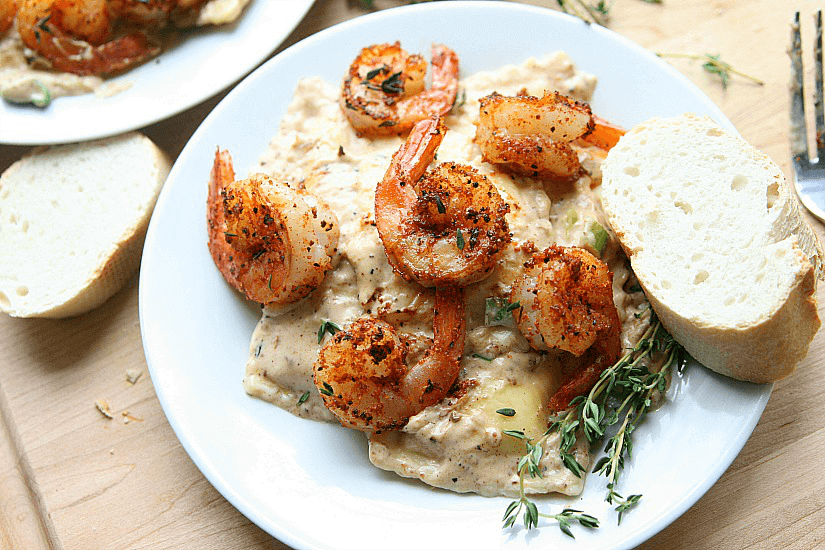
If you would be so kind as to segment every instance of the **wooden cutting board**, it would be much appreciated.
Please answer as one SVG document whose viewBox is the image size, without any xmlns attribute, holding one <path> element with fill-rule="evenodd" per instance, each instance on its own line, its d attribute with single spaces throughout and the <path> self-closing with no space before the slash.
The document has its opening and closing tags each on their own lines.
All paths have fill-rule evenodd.
<svg viewBox="0 0 825 550">
<path fill-rule="evenodd" d="M 210 485 L 186 455 L 167 422 L 156 398 L 143 356 L 137 309 L 137 279 L 100 308 L 79 318 L 64 320 L 24 320 L 0 316 L 0 548 L 156 549 L 163 548 L 286 548 L 235 511 Z M 825 470 L 825 336 L 820 332 L 796 375 L 778 383 L 757 429 L 726 474 L 693 508 L 644 546 L 648 548 L 679 548 L 812 547 L 825 538 L 825 482 L 820 472 Z M 730 0 L 665 0 L 660 4 L 637 0 L 611 0 L 610 28 L 656 52 L 714 54 L 765 83 L 758 86 L 734 75 L 725 89 L 716 76 L 703 71 L 701 61 L 673 57 L 672 64 L 700 87 L 727 114 L 745 138 L 770 155 L 790 177 L 788 134 L 789 23 L 793 9 L 814 10 L 822 1 Z M 167 121 L 151 126 L 144 131 L 173 156 L 178 154 L 197 126 L 220 98 L 215 98 Z M 283 47 L 335 23 L 365 13 L 362 1 L 319 0 Z M 23 155 L 29 148 L 0 146 L 0 170 Z M 374 0 L 376 9 L 406 2 Z M 103 415 L 95 402 L 106 402 L 112 418 Z M 529 3 L 557 8 L 556 0 Z M 142 374 L 133 382 L 127 378 L 136 371 Z M 823 226 L 814 224 L 822 237 Z"/>
</svg>

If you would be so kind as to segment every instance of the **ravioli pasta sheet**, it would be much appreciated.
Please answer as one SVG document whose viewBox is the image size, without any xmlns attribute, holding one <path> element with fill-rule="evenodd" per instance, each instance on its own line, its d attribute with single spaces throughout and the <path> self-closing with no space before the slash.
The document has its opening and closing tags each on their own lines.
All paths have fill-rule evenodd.
<svg viewBox="0 0 825 550">
<path fill-rule="evenodd" d="M 533 250 L 541 250 L 553 243 L 594 248 L 593 223 L 605 227 L 598 196 L 600 151 L 580 148 L 579 159 L 589 174 L 571 185 L 555 186 L 527 177 L 511 177 L 482 162 L 479 147 L 473 143 L 479 108 L 478 99 L 494 91 L 511 96 L 523 90 L 540 97 L 545 91 L 558 91 L 577 100 L 588 101 L 596 86 L 596 77 L 577 71 L 568 55 L 558 52 L 496 70 L 474 74 L 460 81 L 458 102 L 445 120 L 448 129 L 437 158 L 475 166 L 495 184 L 510 208 L 507 220 L 513 237 L 491 277 L 465 288 L 467 335 L 458 383 L 462 390 L 414 416 L 403 430 L 370 435 L 369 459 L 378 467 L 446 489 L 490 495 L 518 495 L 517 461 L 525 452 L 524 441 L 504 435 L 505 430 L 521 430 L 530 438 L 540 437 L 547 427 L 546 403 L 562 380 L 566 362 L 564 353 L 540 353 L 532 350 L 514 323 L 485 324 L 485 298 L 505 295 Z M 410 346 L 409 362 L 417 361 L 432 339 L 433 292 L 396 275 L 389 265 L 374 222 L 375 187 L 402 141 L 399 137 L 368 139 L 356 137 L 339 106 L 340 83 L 310 77 L 301 81 L 281 125 L 255 170 L 306 188 L 327 203 L 340 218 L 339 264 L 305 301 L 281 310 L 266 307 L 252 337 L 244 382 L 246 392 L 311 420 L 333 421 L 312 381 L 312 367 L 320 349 L 318 329 L 327 320 L 342 327 L 364 314 L 376 316 L 397 327 Z M 610 235 L 600 255 L 614 273 L 614 297 L 623 325 L 623 343 L 634 340 L 637 329 L 632 313 L 638 311 L 640 298 L 622 290 L 630 274 L 615 239 Z M 553 436 L 546 441 L 541 478 L 526 479 L 526 492 L 580 494 L 584 483 L 563 466 L 558 454 L 558 440 Z M 589 464 L 588 450 L 582 441 L 573 451 L 586 470 Z M 511 407 L 517 414 L 508 417 L 495 411 Z"/>
</svg>

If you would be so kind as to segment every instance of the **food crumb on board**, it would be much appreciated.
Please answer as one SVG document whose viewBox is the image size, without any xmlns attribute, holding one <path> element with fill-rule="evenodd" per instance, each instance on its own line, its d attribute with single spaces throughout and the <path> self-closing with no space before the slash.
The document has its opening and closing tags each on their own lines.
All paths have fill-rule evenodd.
<svg viewBox="0 0 825 550">
<path fill-rule="evenodd" d="M 142 371 L 139 369 L 130 369 L 125 372 L 126 378 L 129 383 L 134 385 L 142 375 Z"/>
<path fill-rule="evenodd" d="M 121 414 L 123 421 L 124 424 L 127 424 L 132 421 L 142 422 L 143 420 L 144 419 L 133 416 L 128 412 L 130 411 L 123 411 Z"/>
<path fill-rule="evenodd" d="M 109 405 L 106 401 L 99 399 L 95 401 L 95 405 L 101 414 L 109 419 L 113 418 Z"/>
</svg>

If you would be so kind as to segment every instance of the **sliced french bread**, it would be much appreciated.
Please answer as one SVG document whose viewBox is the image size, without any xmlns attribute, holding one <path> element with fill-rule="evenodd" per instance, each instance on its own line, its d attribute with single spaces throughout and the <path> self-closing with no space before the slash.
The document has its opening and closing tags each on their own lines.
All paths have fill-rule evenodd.
<svg viewBox="0 0 825 550">
<path fill-rule="evenodd" d="M 778 166 L 738 136 L 723 130 L 708 118 L 688 114 L 670 119 L 655 118 L 639 124 L 620 139 L 603 164 L 602 202 L 609 222 L 620 241 L 651 305 L 667 329 L 695 359 L 714 371 L 733 378 L 760 383 L 771 382 L 787 376 L 804 357 L 820 325 L 815 294 L 816 280 L 822 276 L 823 247 L 801 213 L 795 195 Z"/>
<path fill-rule="evenodd" d="M 136 132 L 86 143 L 36 149 L 7 169 L 0 177 L 0 310 L 16 317 L 66 317 L 78 315 L 100 305 L 124 285 L 134 274 L 139 264 L 143 241 L 152 209 L 170 168 L 169 158 L 146 137 Z"/>
</svg>

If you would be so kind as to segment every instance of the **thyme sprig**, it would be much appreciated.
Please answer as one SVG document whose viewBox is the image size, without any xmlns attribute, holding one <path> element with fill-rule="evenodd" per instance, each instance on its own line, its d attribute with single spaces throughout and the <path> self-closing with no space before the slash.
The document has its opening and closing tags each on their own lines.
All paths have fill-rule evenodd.
<svg viewBox="0 0 825 550">
<path fill-rule="evenodd" d="M 683 53 L 657 53 L 658 57 L 681 58 L 704 61 L 702 67 L 706 72 L 719 76 L 723 88 L 726 89 L 730 81 L 732 73 L 742 77 L 759 86 L 765 85 L 763 81 L 746 73 L 736 70 L 728 63 L 722 60 L 720 54 L 713 55 L 707 53 L 703 54 Z"/>
<path fill-rule="evenodd" d="M 503 517 L 503 528 L 513 527 L 520 514 L 527 530 L 538 527 L 539 518 L 543 517 L 557 522 L 560 529 L 567 536 L 574 538 L 571 528 L 572 522 L 577 522 L 581 525 L 590 529 L 599 527 L 599 520 L 593 516 L 571 508 L 565 508 L 558 514 L 544 514 L 539 512 L 537 505 L 526 496 L 524 485 L 525 477 L 528 473 L 532 477 L 542 477 L 540 465 L 544 450 L 543 445 L 550 433 L 549 430 L 534 443 L 521 432 L 513 430 L 504 432 L 505 434 L 525 441 L 526 453 L 520 460 L 518 464 L 519 484 L 519 498 L 510 502 Z"/>
<path fill-rule="evenodd" d="M 651 312 L 650 325 L 634 348 L 627 353 L 616 363 L 603 372 L 599 380 L 587 395 L 574 398 L 567 409 L 559 414 L 549 428 L 547 433 L 560 432 L 560 455 L 564 464 L 575 474 L 580 476 L 584 469 L 570 451 L 576 443 L 577 433 L 583 433 L 591 445 L 601 442 L 609 427 L 618 425 L 615 434 L 607 440 L 604 456 L 596 462 L 592 472 L 608 478 L 606 502 L 616 505 L 619 524 L 625 513 L 638 503 L 642 496 L 638 494 L 623 497 L 616 489 L 626 461 L 632 457 L 633 444 L 631 434 L 644 418 L 652 406 L 655 392 L 665 392 L 669 372 L 675 367 L 680 369 L 684 359 L 684 350 L 664 328 L 652 309 L 647 310 Z M 649 365 L 661 365 L 658 369 L 650 370 Z"/>
</svg>

